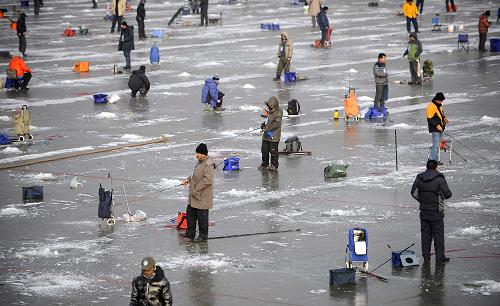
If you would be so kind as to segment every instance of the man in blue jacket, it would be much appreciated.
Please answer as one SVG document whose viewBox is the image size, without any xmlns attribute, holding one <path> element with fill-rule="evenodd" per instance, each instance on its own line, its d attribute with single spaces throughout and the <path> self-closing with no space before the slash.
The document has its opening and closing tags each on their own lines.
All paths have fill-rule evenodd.
<svg viewBox="0 0 500 306">
<path fill-rule="evenodd" d="M 422 255 L 425 262 L 429 262 L 430 258 L 431 244 L 434 238 L 434 248 L 436 255 L 436 262 L 448 262 L 449 258 L 445 257 L 444 232 L 444 199 L 449 199 L 452 195 L 445 178 L 443 174 L 437 171 L 438 162 L 434 160 L 428 160 L 426 167 L 426 171 L 417 175 L 412 187 L 411 192 L 412 197 L 417 200 L 420 204 L 421 239 L 422 249 Z"/>
<path fill-rule="evenodd" d="M 214 110 L 218 111 L 222 110 L 222 102 L 224 95 L 223 93 L 219 91 L 217 87 L 218 87 L 220 78 L 218 74 L 215 74 L 213 77 L 205 80 L 205 83 L 202 89 L 201 101 L 205 106 L 210 107 Z"/>
<path fill-rule="evenodd" d="M 321 37 L 321 46 L 324 48 L 327 35 L 327 32 L 329 28 L 329 21 L 327 16 L 328 8 L 329 7 L 326 6 L 322 7 L 320 12 L 317 16 L 317 21 L 318 25 L 320 28 L 322 36 Z"/>
</svg>

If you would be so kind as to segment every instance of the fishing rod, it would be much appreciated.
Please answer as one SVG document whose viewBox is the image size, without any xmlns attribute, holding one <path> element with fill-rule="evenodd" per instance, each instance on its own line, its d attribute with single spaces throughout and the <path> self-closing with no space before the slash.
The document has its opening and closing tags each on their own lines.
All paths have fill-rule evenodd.
<svg viewBox="0 0 500 306">
<path fill-rule="evenodd" d="M 366 275 L 374 277 L 380 280 L 380 281 L 387 282 L 388 282 L 388 279 L 378 275 L 371 272 L 365 271 L 359 268 L 357 268 L 355 269 L 361 273 L 366 274 Z"/>
<path fill-rule="evenodd" d="M 468 162 L 468 160 L 461 156 L 456 150 L 452 148 L 447 144 L 445 142 L 445 146 L 448 148 L 463 160 L 463 161 Z"/>
<path fill-rule="evenodd" d="M 253 233 L 239 234 L 222 236 L 210 237 L 206 238 L 211 240 L 215 239 L 221 239 L 232 238 L 243 237 L 252 236 L 263 235 L 279 233 L 296 232 L 301 231 L 301 228 L 296 228 L 298 229 L 294 229 L 277 231 L 259 232 Z"/>
<path fill-rule="evenodd" d="M 241 136 L 248 134 L 249 134 L 258 130 L 261 130 L 260 126 L 259 128 L 253 129 L 246 132 L 241 133 L 233 136 L 230 136 L 223 138 L 220 140 L 214 143 L 212 143 L 212 145 L 216 145 L 226 141 L 233 138 Z"/>
<path fill-rule="evenodd" d="M 372 273 L 382 266 L 386 264 L 388 262 L 392 260 L 392 255 L 391 258 L 390 258 L 375 268 L 370 272 L 368 273 Z M 401 251 L 396 255 L 401 255 L 402 253 L 410 248 L 416 244 L 414 243 L 412 243 L 412 244 Z"/>
<path fill-rule="evenodd" d="M 477 152 L 478 151 L 473 150 L 460 141 L 456 138 L 452 136 L 448 133 L 444 131 L 443 132 L 443 133 L 451 138 L 470 151 L 474 153 L 480 157 L 487 161 L 490 161 L 487 158 Z"/>
<path fill-rule="evenodd" d="M 132 215 L 130 211 L 130 209 L 127 196 L 125 188 L 123 184 L 122 183 L 122 187 L 124 194 L 126 204 L 129 216 L 131 217 Z"/>
</svg>

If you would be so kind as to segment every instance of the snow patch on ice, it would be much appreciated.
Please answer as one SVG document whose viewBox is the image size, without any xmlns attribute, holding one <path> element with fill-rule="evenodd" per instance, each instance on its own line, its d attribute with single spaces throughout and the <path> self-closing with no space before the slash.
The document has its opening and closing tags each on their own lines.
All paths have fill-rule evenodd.
<svg viewBox="0 0 500 306">
<path fill-rule="evenodd" d="M 259 112 L 261 111 L 261 107 L 257 106 L 249 105 L 243 105 L 239 107 L 240 110 L 245 111 L 250 111 Z"/>
<path fill-rule="evenodd" d="M 243 190 L 231 189 L 231 190 L 223 192 L 222 193 L 222 194 L 235 197 L 242 197 L 253 196 L 258 195 L 260 191 L 254 190 Z"/>
<path fill-rule="evenodd" d="M 264 244 L 270 244 L 277 245 L 285 247 L 289 244 L 287 243 L 282 242 L 270 241 L 265 241 L 261 243 Z"/>
<path fill-rule="evenodd" d="M 481 204 L 479 202 L 475 201 L 466 201 L 464 202 L 448 203 L 447 206 L 455 208 L 476 208 L 481 207 Z"/>
<path fill-rule="evenodd" d="M 500 292 L 500 282 L 498 282 L 494 280 L 483 280 L 479 281 L 475 281 L 471 283 L 467 284 L 466 284 L 462 287 L 462 291 L 475 294 L 480 294 L 488 296 L 492 293 L 496 293 Z"/>
<path fill-rule="evenodd" d="M 101 112 L 101 113 L 96 115 L 95 118 L 100 119 L 113 119 L 117 118 L 117 115 L 113 113 L 107 112 Z"/>
<path fill-rule="evenodd" d="M 5 216 L 23 216 L 27 215 L 27 211 L 24 209 L 17 208 L 13 205 L 9 205 L 9 206 L 0 210 L 0 216 L 4 217 Z"/>
<path fill-rule="evenodd" d="M 22 151 L 15 147 L 7 147 L 1 151 L 3 152 L 1 153 L 9 155 L 12 154 L 21 154 L 22 152 Z"/>
<path fill-rule="evenodd" d="M 192 76 L 187 72 L 183 72 L 178 75 L 180 77 L 187 77 Z"/>
<path fill-rule="evenodd" d="M 270 68 L 276 68 L 277 66 L 277 64 L 269 62 L 269 63 L 264 64 L 263 66 Z"/>
<path fill-rule="evenodd" d="M 58 178 L 51 173 L 35 173 L 37 174 L 33 174 L 27 175 L 27 179 L 31 181 L 54 181 Z"/>
<path fill-rule="evenodd" d="M 210 62 L 203 62 L 195 65 L 194 67 L 199 68 L 204 68 L 217 67 L 226 66 L 223 64 L 218 62 L 212 61 L 208 61 Z"/>
<path fill-rule="evenodd" d="M 347 71 L 348 72 L 353 73 L 357 73 L 358 71 L 356 69 L 352 68 Z"/>
<path fill-rule="evenodd" d="M 323 213 L 323 215 L 328 216 L 354 216 L 357 214 L 353 211 L 338 209 L 333 209 L 329 211 Z"/>
<path fill-rule="evenodd" d="M 373 102 L 373 98 L 372 97 L 364 96 L 360 96 L 358 97 L 357 98 L 358 102 Z"/>
<path fill-rule="evenodd" d="M 389 127 L 391 129 L 412 129 L 416 128 L 416 127 L 408 125 L 409 124 L 402 123 L 398 123 L 400 124 L 396 124 Z"/>
<path fill-rule="evenodd" d="M 19 278 L 15 284 L 21 288 L 18 289 L 34 292 L 37 294 L 47 296 L 55 296 L 59 297 L 63 295 L 68 295 L 75 291 L 81 290 L 91 284 L 91 280 L 84 277 L 71 274 L 59 274 L 52 273 L 48 274 L 44 274 L 33 277 L 28 276 Z"/>
<path fill-rule="evenodd" d="M 487 116 L 483 116 L 480 118 L 480 122 L 484 124 L 491 125 L 497 124 L 500 123 L 500 118 L 491 117 Z"/>
<path fill-rule="evenodd" d="M 7 122 L 11 120 L 9 116 L 0 116 L 0 121 L 2 121 Z"/>
<path fill-rule="evenodd" d="M 243 88 L 246 89 L 255 89 L 255 86 L 252 85 L 248 83 L 244 85 Z"/>
<path fill-rule="evenodd" d="M 160 188 L 160 189 L 173 187 L 179 185 L 181 181 L 178 179 L 172 179 L 162 178 L 159 182 L 153 185 L 156 188 Z"/>
<path fill-rule="evenodd" d="M 109 103 L 113 103 L 117 102 L 120 98 L 119 95 L 115 94 L 113 94 L 109 99 Z"/>
<path fill-rule="evenodd" d="M 322 289 L 319 289 L 315 290 L 311 290 L 308 292 L 315 294 L 322 294 L 327 292 L 326 290 Z"/>
<path fill-rule="evenodd" d="M 139 135 L 133 134 L 125 134 L 120 137 L 121 140 L 132 142 L 140 142 L 148 140 L 149 138 L 144 137 Z"/>
<path fill-rule="evenodd" d="M 228 257 L 205 255 L 200 255 L 194 256 L 182 255 L 184 256 L 169 258 L 168 262 L 162 262 L 158 264 L 165 269 L 170 269 L 181 268 L 185 269 L 192 268 L 217 269 L 226 266 L 230 265 L 231 259 Z"/>
<path fill-rule="evenodd" d="M 485 231 L 485 230 L 476 226 L 470 226 L 470 227 L 459 229 L 458 232 L 459 234 L 467 236 L 478 236 L 482 235 Z"/>
</svg>

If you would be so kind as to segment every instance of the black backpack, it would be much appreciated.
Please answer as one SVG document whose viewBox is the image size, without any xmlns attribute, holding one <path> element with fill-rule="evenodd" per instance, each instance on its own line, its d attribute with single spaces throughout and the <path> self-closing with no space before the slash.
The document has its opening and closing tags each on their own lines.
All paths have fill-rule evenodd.
<svg viewBox="0 0 500 306">
<path fill-rule="evenodd" d="M 285 146 L 286 144 L 285 151 L 288 152 L 298 152 L 302 151 L 302 147 L 301 142 L 297 136 L 291 136 L 285 140 Z"/>
<path fill-rule="evenodd" d="M 288 115 L 298 115 L 300 112 L 300 106 L 299 102 L 295 99 L 292 99 L 292 100 L 288 102 L 288 107 L 287 109 Z"/>
<path fill-rule="evenodd" d="M 107 219 L 109 218 L 113 218 L 112 206 L 113 204 L 113 191 L 107 190 L 106 190 L 100 185 L 99 190 L 98 192 L 99 196 L 98 217 Z"/>
</svg>

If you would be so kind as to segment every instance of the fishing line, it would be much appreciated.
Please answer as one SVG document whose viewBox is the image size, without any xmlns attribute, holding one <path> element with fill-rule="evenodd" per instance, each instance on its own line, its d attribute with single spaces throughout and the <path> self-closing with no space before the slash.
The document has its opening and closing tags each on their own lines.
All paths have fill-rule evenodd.
<svg viewBox="0 0 500 306">
<path fill-rule="evenodd" d="M 444 134 L 448 136 L 452 139 L 457 142 L 464 147 L 470 151 L 474 153 L 483 159 L 487 161 L 489 161 L 490 160 L 480 154 L 476 151 L 470 148 L 456 138 L 452 136 L 445 131 L 443 131 Z"/>
</svg>

